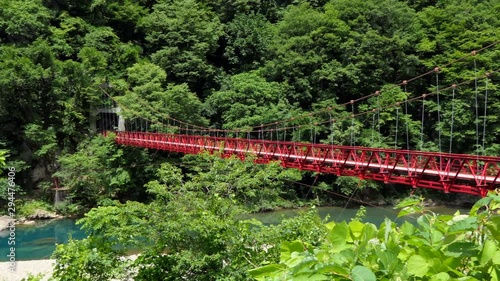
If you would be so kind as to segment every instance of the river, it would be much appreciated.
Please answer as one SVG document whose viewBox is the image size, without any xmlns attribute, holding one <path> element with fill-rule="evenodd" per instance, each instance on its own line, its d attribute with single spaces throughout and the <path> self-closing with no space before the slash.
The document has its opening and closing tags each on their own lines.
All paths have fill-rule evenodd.
<svg viewBox="0 0 500 281">
<path fill-rule="evenodd" d="M 62 219 L 39 223 L 35 226 L 16 226 L 16 260 L 28 260 L 45 259 L 49 258 L 55 249 L 56 244 L 66 243 L 70 236 L 76 239 L 81 239 L 87 236 L 72 219 Z M 389 207 L 380 208 L 376 207 L 366 207 L 366 216 L 364 221 L 373 223 L 379 225 L 386 217 L 400 223 L 405 220 L 402 218 L 397 219 L 397 211 Z M 354 217 L 358 209 L 345 209 L 338 207 L 319 207 L 318 210 L 321 217 L 324 218 L 328 216 L 330 220 L 340 221 L 345 220 L 349 220 Z M 297 214 L 299 210 L 282 210 L 274 212 L 262 213 L 250 215 L 265 224 L 274 224 L 278 223 L 284 218 L 291 217 Z M 11 246 L 7 245 L 6 233 L 0 233 L 0 261 L 8 261 L 7 255 Z M 437 213 L 446 214 L 454 214 L 458 209 L 449 207 L 433 207 L 432 210 Z M 469 210 L 461 209 L 462 214 Z"/>
</svg>

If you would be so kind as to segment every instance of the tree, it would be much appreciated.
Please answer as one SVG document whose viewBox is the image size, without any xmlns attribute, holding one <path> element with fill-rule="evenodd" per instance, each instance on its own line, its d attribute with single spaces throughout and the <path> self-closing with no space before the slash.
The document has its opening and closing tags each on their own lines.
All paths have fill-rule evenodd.
<svg viewBox="0 0 500 281">
<path fill-rule="evenodd" d="M 0 40 L 24 45 L 33 42 L 38 38 L 47 36 L 50 34 L 49 29 L 50 24 L 49 23 L 53 16 L 52 12 L 44 6 L 42 0 L 30 0 L 26 1 L 22 0 L 15 0 L 4 3 L 0 9 Z"/>
<path fill-rule="evenodd" d="M 220 91 L 215 92 L 208 98 L 206 102 L 210 112 L 218 117 L 220 116 L 224 128 L 238 128 L 255 126 L 286 118 L 292 109 L 285 98 L 288 87 L 284 83 L 268 82 L 260 75 L 258 71 L 253 71 L 234 75 L 229 78 Z"/>
<path fill-rule="evenodd" d="M 448 148 L 451 137 L 453 151 L 473 153 L 481 153 L 486 149 L 491 148 L 491 153 L 498 154 L 498 149 L 495 145 L 499 138 L 497 113 L 498 95 L 493 94 L 496 88 L 494 81 L 498 79 L 496 75 L 485 78 L 485 73 L 499 68 L 498 58 L 499 52 L 497 48 L 491 48 L 464 59 L 468 55 L 473 51 L 497 42 L 499 22 L 497 15 L 498 5 L 496 1 L 471 1 L 467 2 L 451 1 L 435 6 L 430 6 L 422 10 L 418 15 L 417 21 L 421 26 L 421 36 L 416 48 L 425 66 L 431 69 L 437 66 L 447 65 L 437 73 L 426 79 L 427 91 L 436 93 L 439 88 L 449 87 L 454 84 L 470 81 L 470 83 L 462 85 L 454 91 L 450 89 L 441 93 L 441 103 L 437 105 L 437 96 L 429 99 L 426 106 L 432 111 L 432 119 L 437 126 L 427 126 L 426 134 L 437 140 L 436 131 L 440 132 L 446 139 L 446 144 L 441 146 Z M 488 82 L 489 92 L 486 107 L 484 105 L 487 89 L 485 89 Z M 441 123 L 437 123 L 438 113 L 441 117 Z M 483 127 L 489 133 L 482 135 Z M 484 124 L 484 112 L 488 113 Z M 482 144 L 483 136 L 485 140 L 485 148 Z M 461 60 L 455 63 L 448 63 L 456 60 Z M 453 133 L 450 127 L 453 122 Z"/>
<path fill-rule="evenodd" d="M 151 159 L 143 150 L 130 150 L 125 148 L 121 148 L 116 145 L 112 137 L 106 137 L 99 135 L 91 139 L 81 142 L 78 149 L 75 153 L 62 155 L 58 160 L 62 168 L 54 175 L 61 179 L 61 184 L 69 189 L 74 202 L 86 207 L 92 207 L 105 201 L 111 199 L 121 199 L 131 197 L 140 196 L 144 197 L 144 191 L 135 189 L 135 187 L 143 184 L 143 180 L 149 176 L 148 172 L 149 168 L 141 167 L 150 163 Z"/>
<path fill-rule="evenodd" d="M 19 48 L 8 46 L 1 46 L 1 57 L 2 67 L 0 71 L 2 78 L 0 78 L 0 121 L 2 134 L 7 135 L 9 140 L 18 140 L 23 134 L 21 131 L 24 126 L 36 120 L 44 124 L 46 129 L 53 120 L 51 119 L 52 111 L 57 105 L 56 98 L 52 89 L 52 85 L 56 70 L 56 61 L 47 43 L 43 40 L 38 40 L 28 47 L 23 48 Z"/>
<path fill-rule="evenodd" d="M 223 56 L 227 59 L 231 72 L 238 73 L 244 71 L 249 71 L 262 66 L 266 59 L 269 51 L 269 45 L 273 36 L 271 24 L 265 17 L 259 14 L 238 14 L 232 21 L 226 24 L 224 38 L 226 45 Z"/>
<path fill-rule="evenodd" d="M 308 110 L 313 102 L 318 101 L 318 98 L 324 94 L 329 93 L 323 98 L 330 98 L 333 90 L 325 88 L 336 84 L 347 72 L 334 56 L 341 53 L 341 44 L 348 31 L 346 25 L 334 14 L 326 14 L 311 7 L 307 4 L 303 3 L 296 6 L 291 4 L 287 9 L 282 20 L 276 25 L 275 38 L 271 46 L 273 59 L 267 62 L 264 75 L 274 81 L 287 83 L 292 87 L 286 96 L 290 103 Z"/>
<path fill-rule="evenodd" d="M 266 76 L 275 81 L 285 81 L 294 89 L 289 95 L 289 100 L 296 102 L 303 108 L 309 110 L 312 103 L 334 98 L 342 103 L 373 92 L 383 83 L 393 83 L 399 79 L 413 74 L 418 61 L 411 54 L 416 39 L 415 34 L 416 26 L 412 23 L 415 15 L 406 5 L 396 1 L 388 1 L 384 3 L 377 1 L 331 1 L 321 9 L 316 9 L 305 3 L 296 6 L 291 4 L 287 9 L 282 20 L 277 25 L 275 40 L 272 45 L 273 59 L 266 63 Z"/>
<path fill-rule="evenodd" d="M 278 226 L 265 226 L 254 220 L 242 220 L 240 216 L 244 208 L 241 204 L 253 204 L 249 202 L 243 202 L 237 193 L 253 191 L 254 195 L 246 198 L 264 197 L 258 194 L 264 187 L 266 196 L 268 192 L 283 185 L 282 179 L 291 175 L 289 170 L 282 170 L 277 164 L 269 169 L 265 166 L 255 166 L 250 160 L 246 163 L 236 159 L 223 160 L 212 156 L 204 155 L 199 158 L 193 157 L 185 160 L 185 164 L 192 164 L 196 161 L 202 163 L 208 170 L 199 170 L 200 165 L 194 165 L 191 178 L 186 177 L 178 167 L 165 162 L 158 168 L 156 179 L 149 182 L 146 187 L 152 198 L 152 202 L 148 204 L 130 201 L 123 203 L 114 201 L 89 211 L 79 223 L 89 234 L 89 238 L 82 241 L 74 241 L 58 247 L 55 254 L 58 264 L 54 273 L 56 278 L 82 278 L 78 280 L 91 280 L 102 274 L 110 276 L 126 267 L 138 273 L 133 280 L 178 280 L 191 277 L 197 280 L 249 280 L 247 270 L 254 264 L 277 261 L 279 250 L 278 244 L 281 239 L 302 239 L 312 242 L 325 232 L 322 228 L 317 228 L 321 221 L 315 213 L 310 212 L 296 218 L 285 220 Z M 130 246 L 135 247 L 140 246 L 143 251 L 140 257 L 131 265 L 127 262 L 116 263 L 124 252 L 119 249 Z M 216 171 L 220 175 L 227 174 L 220 183 L 213 181 L 213 176 L 217 176 Z M 225 161 L 229 161 L 230 167 L 224 166 Z M 248 176 L 240 178 L 241 172 Z M 273 200 L 274 195 L 266 199 Z M 258 204 L 263 202 L 250 200 Z M 64 271 L 68 267 L 73 269 Z"/>
<path fill-rule="evenodd" d="M 170 81 L 179 82 L 187 82 L 191 90 L 200 91 L 203 87 L 205 82 L 213 78 L 216 69 L 206 60 L 216 49 L 219 38 L 222 34 L 222 27 L 216 15 L 193 0 L 184 1 L 176 0 L 171 2 L 159 3 L 153 6 L 153 11 L 141 20 L 139 27 L 144 33 L 148 48 L 146 50 L 151 56 L 153 62 L 163 68 L 166 72 Z"/>
<path fill-rule="evenodd" d="M 96 25 L 107 25 L 117 31 L 121 39 L 125 42 L 139 38 L 136 34 L 136 27 L 141 18 L 147 15 L 147 10 L 144 5 L 148 3 L 140 3 L 148 1 L 119 0 L 114 0 L 110 1 L 93 1 L 89 9 L 90 14 L 93 18 L 92 23 Z"/>
<path fill-rule="evenodd" d="M 147 62 L 141 62 L 134 65 L 127 69 L 127 78 L 124 85 L 122 85 L 125 95 L 121 97 L 117 97 L 117 101 L 125 106 L 123 115 L 128 119 L 139 118 L 143 118 L 154 122 L 161 123 L 162 119 L 166 122 L 169 117 L 204 126 L 207 122 L 205 118 L 201 116 L 202 110 L 202 104 L 198 97 L 188 89 L 187 84 L 167 84 L 167 76 L 165 71 L 155 64 Z"/>
<path fill-rule="evenodd" d="M 241 206 L 246 208 L 251 211 L 259 211 L 270 210 L 275 208 L 286 202 L 285 198 L 294 199 L 293 192 L 284 188 L 287 181 L 299 181 L 301 178 L 301 172 L 293 169 L 283 169 L 277 162 L 266 165 L 256 165 L 251 158 L 243 161 L 235 157 L 227 159 L 222 159 L 207 155 L 201 156 L 185 156 L 184 161 L 195 173 L 189 177 L 189 181 L 184 184 L 185 189 L 204 193 L 209 196 L 213 196 L 227 198 Z"/>
<path fill-rule="evenodd" d="M 76 53 L 77 55 L 85 44 L 84 40 L 85 36 L 91 29 L 91 25 L 83 19 L 79 17 L 72 17 L 67 12 L 63 12 L 58 16 L 59 23 L 59 27 L 49 26 L 52 34 L 48 39 L 51 43 L 52 48 L 57 56 L 62 59 L 67 58 L 75 60 L 77 59 Z"/>
<path fill-rule="evenodd" d="M 213 1 L 205 0 L 200 0 L 198 1 L 209 7 L 215 12 L 223 23 L 231 22 L 233 19 L 239 15 L 244 15 L 259 14 L 265 16 L 268 21 L 275 22 L 279 19 L 281 10 L 290 1 L 262 0 L 211 0 Z"/>
<path fill-rule="evenodd" d="M 65 281 L 76 280 L 74 281 L 108 280 L 114 277 L 118 278 L 123 276 L 127 270 L 126 263 L 120 261 L 118 254 L 122 253 L 121 251 L 111 248 L 109 244 L 99 244 L 97 249 L 96 242 L 92 239 L 86 238 L 82 240 L 75 240 L 71 239 L 65 244 L 58 244 L 52 256 L 59 261 L 54 266 L 52 277 L 58 278 L 55 280 Z"/>
</svg>

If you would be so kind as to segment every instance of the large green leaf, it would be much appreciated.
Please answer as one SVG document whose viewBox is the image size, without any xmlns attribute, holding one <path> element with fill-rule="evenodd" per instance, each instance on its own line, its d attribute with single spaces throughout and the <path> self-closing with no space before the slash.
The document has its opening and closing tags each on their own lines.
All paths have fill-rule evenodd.
<svg viewBox="0 0 500 281">
<path fill-rule="evenodd" d="M 494 254 L 492 258 L 492 261 L 494 265 L 500 265 L 500 250 L 497 250 Z"/>
<path fill-rule="evenodd" d="M 500 216 L 495 216 L 497 217 L 492 217 L 489 222 L 486 223 L 487 228 L 489 229 L 494 239 L 496 239 L 496 241 L 500 243 Z"/>
<path fill-rule="evenodd" d="M 265 279 L 260 279 L 258 278 L 263 277 L 275 274 L 276 272 L 280 272 L 286 269 L 287 268 L 283 265 L 277 264 L 270 264 L 253 269 L 249 270 L 250 275 L 259 280 L 263 280 Z"/>
<path fill-rule="evenodd" d="M 396 267 L 400 261 L 398 260 L 397 255 L 389 251 L 385 250 L 379 250 L 376 252 L 379 260 L 382 265 L 382 269 L 386 270 L 388 272 L 392 272 Z"/>
<path fill-rule="evenodd" d="M 349 222 L 349 228 L 352 240 L 353 239 L 359 239 L 360 235 L 361 236 L 364 226 L 365 225 L 361 222 L 356 220 Z"/>
<path fill-rule="evenodd" d="M 407 236 L 409 236 L 413 234 L 415 230 L 415 228 L 412 224 L 407 221 L 406 221 L 401 225 L 400 229 L 403 234 Z"/>
<path fill-rule="evenodd" d="M 304 250 L 304 245 L 299 241 L 287 242 L 289 241 L 283 241 L 281 244 L 281 260 L 287 260 L 291 258 L 292 253 L 297 252 L 303 252 Z"/>
<path fill-rule="evenodd" d="M 445 272 L 441 272 L 441 273 L 436 274 L 432 276 L 429 280 L 430 281 L 447 281 L 451 278 L 449 274 Z"/>
<path fill-rule="evenodd" d="M 326 276 L 325 275 L 312 273 L 311 272 L 309 273 L 303 273 L 294 275 L 293 279 L 291 280 L 296 281 L 315 281 L 328 280 L 330 279 Z"/>
<path fill-rule="evenodd" d="M 344 220 L 344 222 L 336 224 L 334 228 L 330 231 L 328 235 L 328 239 L 331 244 L 333 251 L 338 252 L 344 249 L 346 245 L 347 241 L 347 238 L 349 234 L 349 229 L 347 224 Z"/>
<path fill-rule="evenodd" d="M 492 197 L 484 197 L 477 201 L 471 209 L 469 213 L 470 213 L 471 217 L 472 216 L 476 215 L 478 210 L 485 206 L 486 206 L 492 201 Z"/>
<path fill-rule="evenodd" d="M 319 265 L 318 268 L 318 273 L 329 273 L 342 276 L 346 276 L 349 275 L 349 271 L 346 267 L 335 264 L 330 264 L 328 265 Z"/>
<path fill-rule="evenodd" d="M 409 206 L 411 207 L 406 207 L 401 210 L 398 214 L 398 218 L 401 217 L 413 214 L 417 214 L 422 212 L 423 208 L 419 206 Z"/>
<path fill-rule="evenodd" d="M 376 280 L 376 276 L 375 275 L 369 268 L 362 266 L 358 266 L 360 265 L 356 266 L 351 270 L 351 277 L 352 277 L 354 281 L 374 281 Z"/>
<path fill-rule="evenodd" d="M 456 257 L 472 257 L 477 256 L 478 252 L 477 246 L 475 243 L 471 242 L 457 242 L 449 245 L 448 246 L 444 252 L 447 256 Z"/>
<path fill-rule="evenodd" d="M 401 208 L 418 205 L 421 201 L 421 199 L 410 198 L 406 198 L 397 204 L 395 208 Z"/>
<path fill-rule="evenodd" d="M 425 259 L 422 256 L 416 255 L 409 257 L 407 264 L 407 269 L 409 274 L 419 277 L 423 277 L 428 271 L 429 269 L 429 265 Z"/>
<path fill-rule="evenodd" d="M 478 225 L 477 222 L 477 218 L 475 217 L 467 217 L 465 218 L 457 221 L 453 221 L 451 225 L 448 230 L 448 234 L 462 233 L 468 231 L 470 231 L 476 229 Z"/>
<path fill-rule="evenodd" d="M 491 266 L 489 270 L 490 277 L 490 281 L 499 281 L 500 279 L 500 267 L 496 266 Z"/>
<path fill-rule="evenodd" d="M 491 261 L 494 256 L 496 251 L 497 251 L 497 246 L 495 242 L 491 240 L 487 240 L 484 244 L 480 256 L 480 265 L 484 265 L 490 261 Z"/>
</svg>

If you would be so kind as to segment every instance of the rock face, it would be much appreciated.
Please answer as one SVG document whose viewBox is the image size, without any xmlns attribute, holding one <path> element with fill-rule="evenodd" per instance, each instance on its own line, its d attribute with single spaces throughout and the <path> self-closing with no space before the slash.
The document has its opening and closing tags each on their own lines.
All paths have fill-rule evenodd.
<svg viewBox="0 0 500 281">
<path fill-rule="evenodd" d="M 17 221 L 9 216 L 1 216 L 0 219 L 0 231 L 7 229 L 9 225 L 9 223 Z"/>
<path fill-rule="evenodd" d="M 58 216 L 56 214 L 45 210 L 38 209 L 32 214 L 27 216 L 26 218 L 30 220 L 41 219 L 51 219 L 58 218 Z"/>
</svg>

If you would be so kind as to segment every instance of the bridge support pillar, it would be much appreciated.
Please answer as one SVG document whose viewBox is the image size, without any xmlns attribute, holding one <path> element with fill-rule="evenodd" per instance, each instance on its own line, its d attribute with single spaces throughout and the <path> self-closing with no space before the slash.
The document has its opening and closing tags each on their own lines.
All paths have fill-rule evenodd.
<svg viewBox="0 0 500 281">
<path fill-rule="evenodd" d="M 418 186 L 419 177 L 415 175 L 409 175 L 408 178 L 410 178 L 412 187 L 414 189 L 416 189 Z"/>
<path fill-rule="evenodd" d="M 441 183 L 443 187 L 443 192 L 447 194 L 450 193 L 450 180 L 440 180 Z"/>
<path fill-rule="evenodd" d="M 488 195 L 489 189 L 488 190 L 487 185 L 478 185 L 477 188 L 479 188 L 480 193 L 481 197 L 486 197 Z"/>
</svg>

